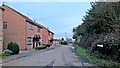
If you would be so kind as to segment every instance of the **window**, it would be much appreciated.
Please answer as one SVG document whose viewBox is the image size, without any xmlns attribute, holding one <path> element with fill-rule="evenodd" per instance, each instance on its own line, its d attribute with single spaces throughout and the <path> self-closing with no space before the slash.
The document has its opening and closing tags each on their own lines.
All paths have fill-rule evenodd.
<svg viewBox="0 0 120 68">
<path fill-rule="evenodd" d="M 38 27 L 38 32 L 40 32 L 40 27 Z"/>
<path fill-rule="evenodd" d="M 32 38 L 31 37 L 27 37 L 27 45 L 31 45 L 32 43 Z"/>
<path fill-rule="evenodd" d="M 3 29 L 7 29 L 7 22 L 3 22 Z"/>
<path fill-rule="evenodd" d="M 30 30 L 33 30 L 33 25 L 32 24 L 28 24 L 30 25 L 28 26 Z"/>
</svg>

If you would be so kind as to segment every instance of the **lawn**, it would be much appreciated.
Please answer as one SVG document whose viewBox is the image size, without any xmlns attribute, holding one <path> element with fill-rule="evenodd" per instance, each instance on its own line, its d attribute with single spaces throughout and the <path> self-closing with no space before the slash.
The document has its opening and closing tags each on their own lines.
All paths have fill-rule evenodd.
<svg viewBox="0 0 120 68">
<path fill-rule="evenodd" d="M 114 68 L 120 68 L 120 63 L 114 62 L 116 61 L 111 61 L 100 59 L 97 58 L 89 54 L 91 53 L 88 52 L 83 48 L 77 45 L 74 45 L 76 49 L 76 53 L 83 58 L 94 64 L 98 65 L 99 66 L 109 67 L 113 67 L 114 65 Z"/>
</svg>

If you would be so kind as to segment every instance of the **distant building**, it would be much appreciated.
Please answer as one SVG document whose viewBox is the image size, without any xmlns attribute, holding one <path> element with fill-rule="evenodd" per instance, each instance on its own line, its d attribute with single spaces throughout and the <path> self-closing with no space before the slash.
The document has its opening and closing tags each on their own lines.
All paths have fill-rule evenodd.
<svg viewBox="0 0 120 68">
<path fill-rule="evenodd" d="M 3 48 L 6 49 L 8 44 L 8 43 L 12 41 L 17 43 L 19 46 L 21 50 L 25 50 L 32 49 L 39 45 L 44 44 L 49 44 L 48 41 L 49 41 L 48 37 L 49 39 L 49 31 L 51 31 L 45 28 L 47 27 L 43 27 L 45 26 L 39 24 L 36 22 L 31 20 L 31 19 L 15 10 L 10 7 L 6 5 L 4 5 L 0 6 L 6 10 L 3 13 Z M 53 38 L 54 34 L 54 33 L 51 32 L 52 34 L 51 38 Z"/>
<path fill-rule="evenodd" d="M 61 44 L 61 40 L 59 39 L 53 39 L 53 45 L 60 45 Z"/>
</svg>

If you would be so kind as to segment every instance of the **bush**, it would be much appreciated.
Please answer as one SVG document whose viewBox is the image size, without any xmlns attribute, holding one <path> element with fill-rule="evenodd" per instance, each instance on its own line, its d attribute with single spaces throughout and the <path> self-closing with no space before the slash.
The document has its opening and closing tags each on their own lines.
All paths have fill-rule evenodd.
<svg viewBox="0 0 120 68">
<path fill-rule="evenodd" d="M 35 50 L 39 50 L 47 48 L 47 46 L 43 45 L 39 45 L 41 46 L 37 46 L 35 49 Z"/>
<path fill-rule="evenodd" d="M 12 54 L 13 52 L 11 50 L 7 49 L 3 51 L 3 56 L 8 56 Z"/>
<path fill-rule="evenodd" d="M 68 44 L 67 41 L 63 41 L 65 42 L 61 42 L 61 44 L 66 45 Z"/>
<path fill-rule="evenodd" d="M 47 47 L 50 47 L 50 44 L 47 44 Z"/>
<path fill-rule="evenodd" d="M 0 56 L 3 56 L 3 52 L 0 52 Z"/>
<path fill-rule="evenodd" d="M 11 50 L 13 53 L 11 54 L 18 54 L 20 50 L 19 45 L 18 44 L 14 42 L 10 42 L 8 45 L 7 49 Z"/>
<path fill-rule="evenodd" d="M 50 44 L 43 44 L 43 46 L 50 47 Z"/>
<path fill-rule="evenodd" d="M 113 61 L 109 60 L 109 61 L 105 59 L 101 59 L 92 55 L 85 49 L 77 45 L 74 45 L 76 49 L 76 53 L 80 56 L 82 57 L 80 58 L 82 58 L 89 61 L 90 62 L 95 64 L 99 66 L 103 66 L 103 68 L 110 68 L 108 67 L 112 68 L 114 67 L 115 68 L 120 68 L 120 63 Z"/>
<path fill-rule="evenodd" d="M 12 54 L 13 52 L 10 50 L 7 49 L 2 52 L 0 52 L 0 56 L 8 56 Z"/>
</svg>

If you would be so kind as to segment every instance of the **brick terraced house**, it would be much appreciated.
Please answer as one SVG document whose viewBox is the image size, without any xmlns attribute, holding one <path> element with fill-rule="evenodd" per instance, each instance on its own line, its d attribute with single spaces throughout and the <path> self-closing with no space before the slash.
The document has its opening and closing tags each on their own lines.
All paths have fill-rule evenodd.
<svg viewBox="0 0 120 68">
<path fill-rule="evenodd" d="M 54 33 L 52 32 L 48 29 L 42 25 L 41 25 L 36 22 L 32 20 L 26 16 L 17 11 L 6 5 L 2 5 L 1 8 L 5 9 L 3 13 L 3 17 L 2 15 L 3 19 L 3 49 L 6 49 L 8 44 L 8 43 L 12 41 L 17 43 L 19 46 L 21 50 L 27 50 L 32 49 L 41 44 L 50 44 L 53 42 L 49 40 L 52 40 L 54 36 Z M 50 43 L 48 42 L 50 41 Z"/>
<path fill-rule="evenodd" d="M 54 41 L 52 41 L 54 37 L 54 33 L 52 32 L 47 28 L 43 26 L 42 27 L 42 36 L 43 40 L 42 44 L 51 44 L 52 46 L 52 42 Z"/>
</svg>

